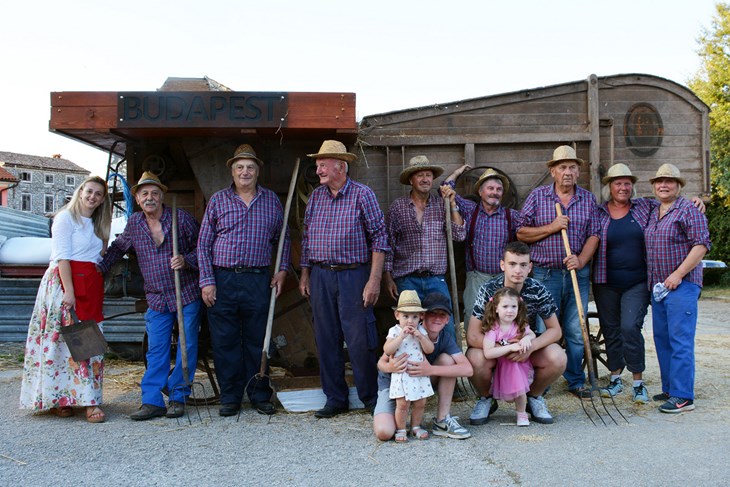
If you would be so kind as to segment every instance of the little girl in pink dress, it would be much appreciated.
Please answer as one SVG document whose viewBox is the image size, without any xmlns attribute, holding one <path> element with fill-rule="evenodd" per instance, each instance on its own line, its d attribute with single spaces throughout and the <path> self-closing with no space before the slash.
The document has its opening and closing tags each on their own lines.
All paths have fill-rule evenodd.
<svg viewBox="0 0 730 487">
<path fill-rule="evenodd" d="M 533 378 L 533 369 L 529 360 L 521 361 L 513 361 L 508 358 L 512 353 L 523 353 L 529 350 L 535 335 L 528 325 L 526 307 L 518 292 L 511 288 L 502 288 L 496 292 L 487 304 L 482 325 L 484 333 L 483 352 L 486 359 L 498 359 L 492 380 L 492 397 L 515 403 L 518 426 L 528 426 L 529 422 L 526 410 L 526 396 Z"/>
</svg>

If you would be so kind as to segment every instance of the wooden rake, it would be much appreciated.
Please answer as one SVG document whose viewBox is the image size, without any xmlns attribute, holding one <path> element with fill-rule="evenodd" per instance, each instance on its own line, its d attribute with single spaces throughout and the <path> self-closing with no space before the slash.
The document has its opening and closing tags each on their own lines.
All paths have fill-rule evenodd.
<svg viewBox="0 0 730 487">
<path fill-rule="evenodd" d="M 188 424 L 192 424 L 188 405 L 193 405 L 199 420 L 203 422 L 198 405 L 201 401 L 208 411 L 210 421 L 212 421 L 212 416 L 208 407 L 207 397 L 207 391 L 202 382 L 191 380 L 189 372 L 186 342 L 185 321 L 183 311 L 182 296 L 180 276 L 180 270 L 175 268 L 174 275 L 176 298 L 176 302 L 178 329 L 179 333 L 178 340 L 178 347 L 181 352 L 181 358 L 183 374 L 183 382 L 173 387 L 169 394 L 171 401 L 174 396 L 174 391 L 182 392 L 185 409 L 187 413 Z M 172 194 L 172 225 L 173 257 L 179 256 L 178 243 L 178 230 L 176 196 Z M 197 387 L 202 393 L 202 398 L 198 398 L 195 391 Z M 188 400 L 187 389 L 190 390 L 190 400 Z M 179 425 L 181 419 L 177 418 Z"/>
<path fill-rule="evenodd" d="M 615 418 L 611 415 L 601 394 L 600 388 L 597 385 L 596 373 L 594 368 L 590 340 L 582 303 L 582 299 L 575 269 L 571 269 L 570 272 L 573 286 L 573 290 L 579 317 L 581 332 L 583 340 L 586 360 L 590 385 L 590 401 L 593 409 L 597 416 L 605 426 L 607 423 L 599 411 L 594 400 L 594 396 L 599 396 L 602 407 L 614 424 L 618 424 Z M 571 256 L 572 254 L 566 229 L 562 229 L 561 232 L 566 254 L 567 256 Z M 594 425 L 597 425 L 586 407 L 583 399 L 579 398 L 584 412 Z M 623 414 L 618 408 L 612 396 L 611 403 L 618 413 L 627 423 L 629 422 Z M 558 216 L 563 216 L 561 203 L 555 203 L 556 211 Z"/>
</svg>

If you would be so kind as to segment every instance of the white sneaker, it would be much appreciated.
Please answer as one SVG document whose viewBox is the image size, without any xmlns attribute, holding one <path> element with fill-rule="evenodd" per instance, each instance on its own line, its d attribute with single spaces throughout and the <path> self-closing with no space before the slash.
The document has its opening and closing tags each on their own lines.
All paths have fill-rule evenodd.
<svg viewBox="0 0 730 487">
<path fill-rule="evenodd" d="M 434 436 L 440 436 L 458 439 L 466 439 L 471 437 L 471 433 L 465 428 L 458 423 L 458 417 L 453 417 L 448 415 L 441 421 L 437 421 L 437 419 L 433 417 L 433 425 L 432 432 Z"/>
<path fill-rule="evenodd" d="M 526 412 L 517 412 L 517 418 L 516 422 L 517 426 L 529 426 L 529 422 L 528 415 Z"/>
<path fill-rule="evenodd" d="M 553 424 L 553 418 L 549 412 L 543 396 L 534 397 L 527 395 L 527 411 L 532 416 L 532 420 L 538 423 L 545 424 Z"/>
<path fill-rule="evenodd" d="M 489 415 L 497 410 L 498 404 L 491 396 L 489 397 L 482 397 L 477 400 L 469 419 L 470 425 L 482 425 L 488 423 Z"/>
</svg>

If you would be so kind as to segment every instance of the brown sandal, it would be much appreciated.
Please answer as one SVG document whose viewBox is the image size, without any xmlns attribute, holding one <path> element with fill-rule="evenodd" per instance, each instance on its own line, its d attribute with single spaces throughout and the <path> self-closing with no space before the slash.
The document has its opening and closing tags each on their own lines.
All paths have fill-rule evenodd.
<svg viewBox="0 0 730 487">
<path fill-rule="evenodd" d="M 105 415 L 103 411 L 99 407 L 95 406 L 90 406 L 86 408 L 86 418 L 89 423 L 101 423 L 105 421 Z"/>
<path fill-rule="evenodd" d="M 71 417 L 74 415 L 74 411 L 72 407 L 68 406 L 64 406 L 66 407 L 59 407 L 50 409 L 50 413 L 62 418 Z"/>
</svg>

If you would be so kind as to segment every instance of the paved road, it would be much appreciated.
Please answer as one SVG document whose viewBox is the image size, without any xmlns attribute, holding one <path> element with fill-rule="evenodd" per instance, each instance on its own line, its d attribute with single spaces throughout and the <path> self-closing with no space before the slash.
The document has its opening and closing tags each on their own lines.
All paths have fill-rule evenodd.
<svg viewBox="0 0 730 487">
<path fill-rule="evenodd" d="M 698 339 L 697 410 L 678 416 L 659 414 L 653 404 L 635 408 L 624 394 L 618 404 L 631 423 L 593 427 L 574 398 L 568 398 L 561 380 L 547 397 L 557 422 L 549 426 L 533 424 L 528 428 L 513 427 L 513 405 L 503 404 L 488 425 L 472 428 L 473 438 L 463 441 L 436 438 L 404 445 L 378 442 L 371 433 L 371 416 L 355 412 L 329 420 L 316 420 L 309 414 L 277 414 L 270 419 L 245 408 L 239 423 L 235 418 L 219 418 L 213 408 L 213 419 L 188 426 L 166 418 L 137 424 L 126 418 L 137 406 L 138 392 L 111 388 L 105 390 L 107 423 L 90 425 L 79 416 L 63 419 L 48 415 L 34 415 L 17 409 L 20 370 L 0 371 L 0 485 L 210 485 L 337 486 L 437 484 L 510 486 L 579 485 L 727 485 L 730 411 L 727 401 L 730 385 L 727 362 L 728 326 L 718 320 L 730 310 L 727 301 L 701 306 L 705 313 L 715 310 L 716 319 L 702 313 Z M 646 371 L 650 393 L 658 391 L 656 366 Z M 472 402 L 455 403 L 454 414 L 467 418 Z M 719 355 L 702 355 L 702 347 L 710 348 Z M 712 363 L 719 357 L 723 364 L 719 371 Z M 647 361 L 653 365 L 656 360 L 651 350 Z M 427 412 L 433 413 L 433 400 Z"/>
</svg>

